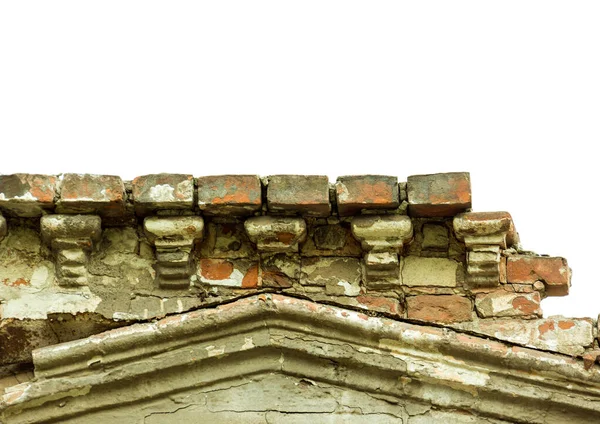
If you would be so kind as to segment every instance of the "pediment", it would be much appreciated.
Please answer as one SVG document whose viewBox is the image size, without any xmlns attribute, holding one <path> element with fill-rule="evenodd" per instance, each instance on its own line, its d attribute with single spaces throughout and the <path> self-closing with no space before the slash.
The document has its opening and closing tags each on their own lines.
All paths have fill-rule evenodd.
<svg viewBox="0 0 600 424">
<path fill-rule="evenodd" d="M 156 322 L 129 326 L 79 340 L 34 351 L 35 380 L 11 387 L 3 397 L 4 419 L 16 423 L 37 422 L 36 417 L 45 416 L 48 422 L 92 422 L 90 416 L 103 422 L 172 422 L 194 422 L 191 417 L 221 411 L 223 420 L 250 401 L 254 415 L 238 416 L 241 422 L 295 422 L 303 414 L 327 415 L 343 422 L 344 414 L 363 415 L 374 414 L 371 422 L 393 422 L 394 415 L 410 419 L 409 411 L 415 411 L 412 423 L 429 416 L 433 422 L 441 422 L 451 414 L 471 422 L 486 419 L 513 422 L 551 422 L 547 416 L 581 423 L 600 412 L 600 372 L 595 368 L 585 371 L 578 360 L 566 356 L 529 349 L 441 327 L 419 325 L 277 294 L 259 294 L 227 304 L 171 316 Z M 214 408 L 216 391 L 228 400 L 230 409 Z M 580 402 L 573 403 L 572 393 L 586 393 Z M 365 397 L 372 400 L 364 406 L 371 411 L 357 409 Z M 331 398 L 336 400 L 336 410 L 327 409 Z M 548 412 L 544 419 L 536 412 L 542 409 Z M 199 400 L 177 403 L 182 398 Z M 129 414 L 129 421 L 123 421 L 123 414 Z"/>
</svg>

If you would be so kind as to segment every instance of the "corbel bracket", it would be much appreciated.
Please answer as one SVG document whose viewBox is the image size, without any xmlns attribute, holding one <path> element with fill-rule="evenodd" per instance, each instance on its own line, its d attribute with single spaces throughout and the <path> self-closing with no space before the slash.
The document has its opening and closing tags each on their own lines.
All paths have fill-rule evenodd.
<svg viewBox="0 0 600 424">
<path fill-rule="evenodd" d="M 187 288 L 190 283 L 190 277 L 193 273 L 191 252 L 195 243 L 201 240 L 203 235 L 204 221 L 200 216 L 187 216 L 165 217 L 153 216 L 145 218 L 144 223 L 145 233 L 150 243 L 154 245 L 156 254 L 156 280 L 160 288 Z"/>
<path fill-rule="evenodd" d="M 501 250 L 515 244 L 518 236 L 515 230 L 511 215 L 507 212 L 470 212 L 457 215 L 453 221 L 454 230 L 458 239 L 464 242 L 467 248 L 467 281 L 476 286 L 496 286 L 500 284 L 502 278 L 501 259 Z"/>
<path fill-rule="evenodd" d="M 87 267 L 89 256 L 94 244 L 100 240 L 102 232 L 101 225 L 101 217 L 94 215 L 62 215 L 46 215 L 41 218 L 41 232 L 43 240 L 51 249 L 54 256 L 59 286 L 80 286 L 88 284 L 88 274 Z"/>
<path fill-rule="evenodd" d="M 261 252 L 297 252 L 299 248 L 299 244 L 306 239 L 307 229 L 305 220 L 301 218 L 289 217 L 260 216 L 247 219 L 244 224 L 247 233 L 251 241 L 257 245 L 257 249 Z"/>
<path fill-rule="evenodd" d="M 399 255 L 402 251 L 404 246 L 413 239 L 413 227 L 410 217 L 403 215 L 365 215 L 352 218 L 351 229 L 354 237 L 360 241 L 364 254 L 364 259 L 367 281 L 375 281 L 399 278 Z"/>
</svg>

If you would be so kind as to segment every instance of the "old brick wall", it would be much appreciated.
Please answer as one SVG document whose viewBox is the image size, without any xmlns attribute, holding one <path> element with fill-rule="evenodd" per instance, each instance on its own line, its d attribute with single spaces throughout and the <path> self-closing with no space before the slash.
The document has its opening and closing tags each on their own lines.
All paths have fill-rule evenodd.
<svg viewBox="0 0 600 424">
<path fill-rule="evenodd" d="M 541 302 L 547 296 L 567 296 L 570 284 L 570 270 L 564 258 L 540 256 L 523 249 L 509 212 L 472 212 L 470 180 L 468 172 L 410 176 L 405 183 L 392 176 L 344 176 L 331 184 L 325 176 L 276 175 L 263 178 L 251 175 L 204 176 L 162 174 L 141 176 L 129 182 L 113 176 L 67 174 L 59 176 L 21 174 L 0 176 L 0 362 L 4 371 L 0 386 L 9 386 L 31 377 L 28 367 L 33 349 L 83 338 L 106 330 L 222 304 L 259 293 L 272 292 L 396 320 L 435 325 L 512 344 L 580 358 L 586 368 L 591 368 L 599 355 L 597 319 L 543 318 Z"/>
</svg>

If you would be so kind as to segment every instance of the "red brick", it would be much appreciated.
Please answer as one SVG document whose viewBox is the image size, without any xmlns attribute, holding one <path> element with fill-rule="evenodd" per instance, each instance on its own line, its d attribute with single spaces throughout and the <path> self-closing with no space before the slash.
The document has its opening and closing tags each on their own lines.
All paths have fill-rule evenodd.
<svg viewBox="0 0 600 424">
<path fill-rule="evenodd" d="M 57 178 L 54 176 L 31 174 L 14 174 L 12 175 L 0 175 L 0 209 L 6 211 L 10 214 L 23 217 L 37 217 L 41 215 L 46 211 L 50 211 L 54 209 L 54 201 L 56 194 L 56 188 Z"/>
<path fill-rule="evenodd" d="M 197 178 L 198 190 L 198 206 L 204 212 L 210 215 L 250 215 L 261 209 L 262 203 L 262 191 L 261 182 L 258 176 L 254 175 L 224 175 L 220 176 L 210 176 Z"/>
<path fill-rule="evenodd" d="M 471 208 L 471 186 L 469 173 L 441 173 L 435 174 L 409 176 L 407 182 L 407 192 L 409 207 L 409 214 L 413 216 L 434 217 L 438 216 L 440 217 L 453 216 L 467 209 Z"/>
<path fill-rule="evenodd" d="M 568 295 L 569 291 L 571 273 L 567 263 L 566 259 L 558 257 L 543 257 L 519 255 L 517 256 L 510 256 L 507 261 L 507 279 L 509 283 L 521 283 L 532 284 L 537 281 L 543 281 L 548 296 L 563 296 Z"/>
<path fill-rule="evenodd" d="M 584 367 L 587 371 L 588 370 L 600 359 L 600 350 L 596 349 L 596 350 L 587 351 L 587 352 L 583 354 Z"/>
<path fill-rule="evenodd" d="M 355 298 L 361 305 L 365 306 L 368 310 L 387 313 L 394 315 L 400 315 L 402 312 L 401 307 L 397 299 L 382 297 L 373 296 L 367 295 L 360 295 Z"/>
<path fill-rule="evenodd" d="M 456 295 L 418 295 L 406 298 L 407 306 L 408 318 L 423 321 L 446 323 L 469 321 L 472 319 L 472 306 L 471 302 L 468 298 Z"/>
<path fill-rule="evenodd" d="M 373 175 L 357 175 L 355 176 L 343 176 L 338 178 L 336 184 L 336 195 L 339 215 L 344 216 L 353 215 L 360 212 L 361 209 L 396 209 L 399 205 L 399 193 L 397 177 Z"/>
<path fill-rule="evenodd" d="M 146 215 L 158 210 L 183 209 L 190 210 L 193 208 L 194 188 L 194 183 L 192 175 L 176 174 L 154 174 L 137 177 L 132 182 L 132 191 L 134 203 L 136 211 L 139 215 Z"/>
<path fill-rule="evenodd" d="M 274 212 L 284 212 L 297 213 L 309 216 L 325 217 L 330 215 L 331 209 L 329 198 L 329 182 L 327 176 L 283 175 L 276 175 L 268 177 L 267 196 L 267 202 L 269 211 Z"/>
<path fill-rule="evenodd" d="M 540 305 L 541 300 L 539 292 L 523 293 L 518 293 L 510 292 L 500 289 L 490 293 L 480 294 L 476 295 L 475 306 L 480 316 L 484 318 L 493 317 L 542 317 L 542 312 Z"/>
<path fill-rule="evenodd" d="M 232 263 L 226 260 L 218 259 L 202 259 L 200 264 L 201 270 L 201 275 L 207 279 L 212 280 L 224 280 L 230 277 L 233 272 L 234 268 Z"/>
<path fill-rule="evenodd" d="M 213 286 L 226 286 L 234 288 L 256 288 L 258 284 L 258 262 L 244 259 L 222 259 L 204 258 L 199 260 L 198 265 L 198 276 L 201 283 Z"/>
<path fill-rule="evenodd" d="M 248 269 L 242 280 L 242 288 L 256 288 L 258 285 L 258 264 L 255 264 Z"/>
<path fill-rule="evenodd" d="M 125 190 L 123 182 L 120 177 L 114 176 L 83 174 L 65 174 L 61 184 L 61 194 L 57 206 L 57 213 L 95 213 L 108 216 L 118 216 L 123 213 L 125 201 Z"/>
</svg>

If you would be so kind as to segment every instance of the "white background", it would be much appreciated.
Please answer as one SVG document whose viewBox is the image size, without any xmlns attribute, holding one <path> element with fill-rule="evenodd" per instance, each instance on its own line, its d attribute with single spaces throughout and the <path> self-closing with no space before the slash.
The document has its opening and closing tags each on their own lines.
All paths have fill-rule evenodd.
<svg viewBox="0 0 600 424">
<path fill-rule="evenodd" d="M 571 296 L 544 300 L 545 315 L 598 316 L 600 285 L 597 269 L 600 234 L 597 143 L 600 136 L 600 4 L 595 1 L 424 1 L 414 2 L 360 1 L 100 1 L 19 1 L 0 4 L 0 173 L 85 173 L 116 174 L 128 179 L 148 173 L 167 172 L 190 173 L 196 176 L 232 173 L 276 174 L 280 173 L 327 174 L 333 182 L 338 175 L 370 173 L 394 175 L 405 181 L 407 175 L 453 171 L 471 171 L 475 211 L 511 211 L 525 249 L 566 257 L 574 271 Z"/>
</svg>

